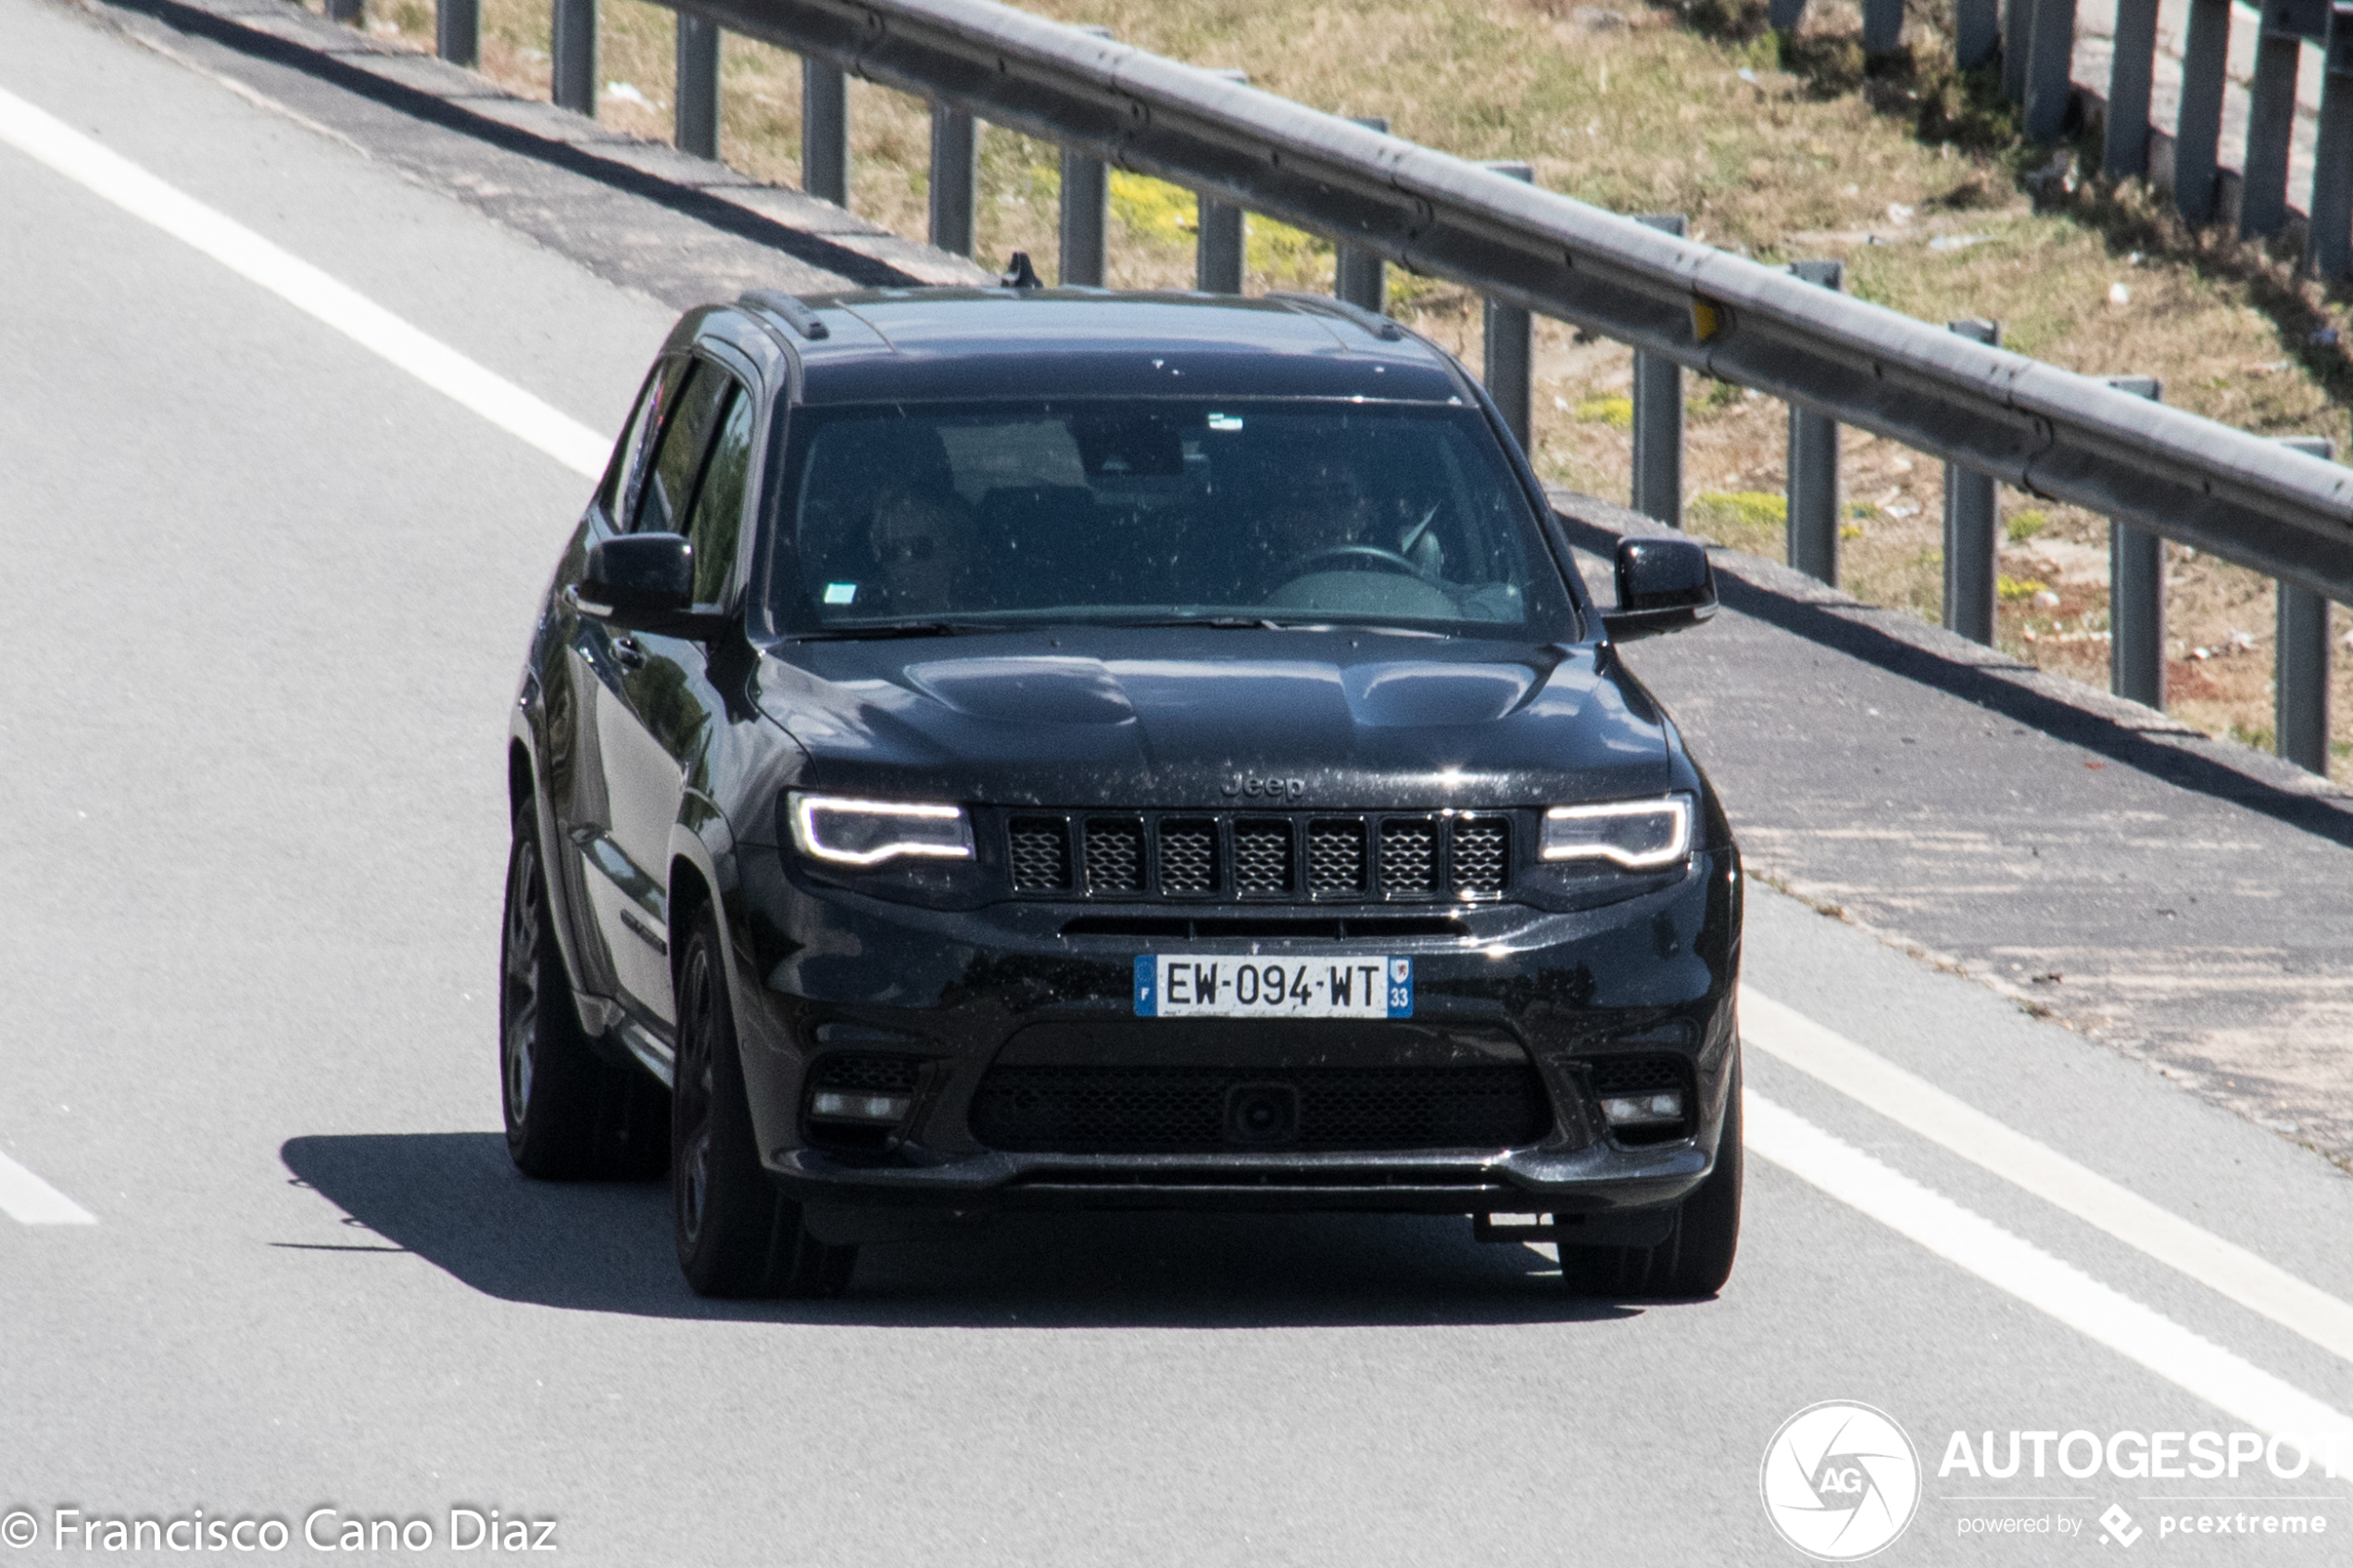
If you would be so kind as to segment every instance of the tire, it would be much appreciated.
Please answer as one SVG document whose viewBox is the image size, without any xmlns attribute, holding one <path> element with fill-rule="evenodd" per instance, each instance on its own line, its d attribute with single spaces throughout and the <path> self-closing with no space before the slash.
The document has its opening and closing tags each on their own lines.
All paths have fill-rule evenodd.
<svg viewBox="0 0 2353 1568">
<path fill-rule="evenodd" d="M 666 1094 L 643 1072 L 610 1065 L 597 1056 L 583 1030 L 557 941 L 533 807 L 527 800 L 515 815 L 502 922 L 499 1000 L 500 1076 L 507 1146 L 512 1161 L 525 1174 L 541 1179 L 642 1178 L 661 1173 L 668 1159 Z"/>
<path fill-rule="evenodd" d="M 1578 1295 L 1664 1300 L 1696 1300 L 1717 1297 L 1730 1277 L 1737 1249 L 1743 1195 L 1742 1076 L 1735 1061 L 1715 1167 L 1707 1178 L 1678 1206 L 1667 1237 L 1654 1247 L 1559 1247 L 1564 1285 Z"/>
<path fill-rule="evenodd" d="M 715 920 L 707 909 L 698 917 L 678 967 L 678 1046 L 673 1110 L 672 1189 L 674 1227 L 679 1264 L 691 1288 L 703 1297 L 816 1298 L 840 1295 L 855 1266 L 855 1246 L 827 1246 L 807 1232 L 799 1204 L 778 1192 L 758 1158 Z"/>
</svg>

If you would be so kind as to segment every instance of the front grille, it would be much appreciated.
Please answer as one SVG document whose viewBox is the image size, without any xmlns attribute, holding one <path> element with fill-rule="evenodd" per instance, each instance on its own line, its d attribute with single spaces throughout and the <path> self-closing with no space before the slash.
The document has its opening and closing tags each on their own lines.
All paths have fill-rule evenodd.
<svg viewBox="0 0 2353 1568">
<path fill-rule="evenodd" d="M 1070 861 L 1067 826 L 1061 819 L 1014 818 L 1009 824 L 1009 860 L 1014 887 L 1020 891 L 1051 891 L 1065 889 L 1070 885 Z"/>
<path fill-rule="evenodd" d="M 1006 1151 L 1089 1154 L 1214 1152 L 1277 1148 L 1286 1151 L 1495 1149 L 1524 1146 L 1541 1137 L 1551 1124 L 1550 1108 L 1534 1072 L 1524 1065 L 1479 1065 L 1435 1068 L 1239 1069 L 1228 1067 L 996 1066 L 985 1075 L 971 1108 L 971 1128 L 982 1144 Z M 1296 1125 L 1279 1141 L 1234 1135 L 1229 1111 L 1237 1096 L 1262 1095 L 1271 1089 L 1295 1096 Z"/>
<path fill-rule="evenodd" d="M 1504 812 L 1468 816 L 1446 812 L 1316 814 L 1040 811 L 1032 809 L 1000 819 L 1007 874 L 1013 893 L 1038 897 L 1361 902 L 1490 899 L 1505 894 L 1513 879 L 1512 818 Z"/>
<path fill-rule="evenodd" d="M 1164 894 L 1178 896 L 1214 893 L 1218 889 L 1217 825 L 1214 821 L 1192 819 L 1165 820 L 1159 825 L 1160 889 Z"/>
<path fill-rule="evenodd" d="M 1390 820 L 1382 824 L 1380 846 L 1380 879 L 1383 892 L 1391 897 L 1427 896 L 1437 889 L 1436 826 L 1429 819 Z"/>
<path fill-rule="evenodd" d="M 1085 859 L 1088 888 L 1093 893 L 1131 894 L 1143 891 L 1143 833 L 1140 820 L 1093 818 L 1087 822 Z"/>
<path fill-rule="evenodd" d="M 1454 823 L 1451 850 L 1451 884 L 1456 894 L 1478 897 L 1501 894 L 1507 872 L 1508 825 L 1500 818 L 1479 818 L 1461 821 Z"/>
<path fill-rule="evenodd" d="M 1285 820 L 1238 822 L 1235 830 L 1235 882 L 1237 892 L 1245 895 L 1275 895 L 1292 891 L 1292 826 Z"/>
<path fill-rule="evenodd" d="M 1327 819 L 1310 822 L 1310 886 L 1315 895 L 1329 897 L 1363 893 L 1365 889 L 1365 825 L 1362 821 Z"/>
</svg>

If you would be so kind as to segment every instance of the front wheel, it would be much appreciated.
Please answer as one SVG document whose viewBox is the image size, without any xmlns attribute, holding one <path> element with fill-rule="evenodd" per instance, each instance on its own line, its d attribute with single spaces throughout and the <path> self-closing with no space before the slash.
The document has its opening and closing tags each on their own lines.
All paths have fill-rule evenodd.
<svg viewBox="0 0 2353 1568">
<path fill-rule="evenodd" d="M 1705 1299 L 1718 1295 L 1728 1281 L 1737 1250 L 1743 1196 L 1742 1075 L 1735 1061 L 1715 1167 L 1706 1179 L 1678 1206 L 1667 1237 L 1654 1247 L 1575 1247 L 1564 1244 L 1559 1248 L 1564 1283 L 1576 1294 L 1676 1300 Z"/>
<path fill-rule="evenodd" d="M 723 1298 L 816 1298 L 837 1296 L 847 1286 L 855 1261 L 855 1246 L 827 1246 L 807 1232 L 799 1205 L 777 1191 L 758 1159 L 714 918 L 707 909 L 699 916 L 679 965 L 677 991 L 679 1028 L 673 1110 L 672 1187 L 675 1238 L 681 1269 L 697 1294 Z"/>
</svg>

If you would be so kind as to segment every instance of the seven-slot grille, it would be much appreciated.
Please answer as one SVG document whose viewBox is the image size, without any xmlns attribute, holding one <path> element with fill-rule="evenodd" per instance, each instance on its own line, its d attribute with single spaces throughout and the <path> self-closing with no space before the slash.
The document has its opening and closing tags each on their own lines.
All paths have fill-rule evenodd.
<svg viewBox="0 0 2353 1568">
<path fill-rule="evenodd" d="M 1121 898 L 1391 901 L 1498 897 L 1510 881 L 1511 823 L 1504 814 L 1393 813 L 1265 815 L 1226 813 L 1028 813 L 1010 815 L 1004 823 L 1007 866 L 1015 891 L 1026 894 Z"/>
</svg>

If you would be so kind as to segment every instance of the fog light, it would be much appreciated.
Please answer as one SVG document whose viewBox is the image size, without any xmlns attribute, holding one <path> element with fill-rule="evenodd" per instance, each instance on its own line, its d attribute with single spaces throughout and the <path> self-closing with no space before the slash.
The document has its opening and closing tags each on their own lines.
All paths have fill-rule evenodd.
<svg viewBox="0 0 2353 1568">
<path fill-rule="evenodd" d="M 904 1119 L 912 1105 L 912 1097 L 875 1095 L 820 1089 L 812 1096 L 810 1109 L 811 1119 L 863 1123 L 896 1123 Z"/>
<path fill-rule="evenodd" d="M 1684 1116 L 1680 1091 L 1665 1091 L 1642 1095 L 1604 1098 L 1602 1102 L 1604 1116 L 1612 1126 L 1650 1126 L 1680 1122 Z"/>
</svg>

